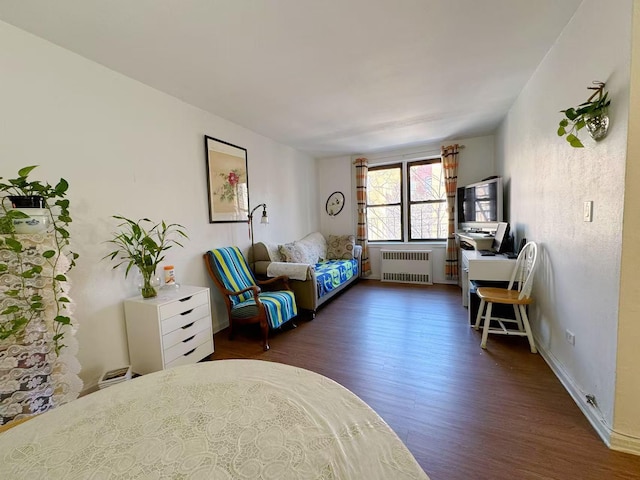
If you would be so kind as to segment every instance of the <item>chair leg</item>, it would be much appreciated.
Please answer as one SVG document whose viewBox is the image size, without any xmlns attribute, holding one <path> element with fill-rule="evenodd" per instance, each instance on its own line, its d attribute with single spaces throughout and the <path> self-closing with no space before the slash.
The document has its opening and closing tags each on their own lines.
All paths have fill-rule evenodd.
<svg viewBox="0 0 640 480">
<path fill-rule="evenodd" d="M 262 331 L 263 337 L 263 347 L 264 351 L 268 351 L 270 348 L 268 341 L 269 327 L 268 323 L 265 319 L 260 322 L 260 327 Z"/>
<path fill-rule="evenodd" d="M 519 310 L 519 305 L 514 304 L 513 306 L 515 317 L 518 327 L 519 331 L 525 331 Z"/>
<path fill-rule="evenodd" d="M 537 349 L 536 349 L 534 341 L 527 314 L 525 305 L 520 305 L 520 311 L 525 330 L 526 331 L 530 346 L 531 353 L 537 353 Z"/>
<path fill-rule="evenodd" d="M 476 319 L 474 327 L 475 330 L 478 330 L 480 325 L 481 319 L 485 305 L 485 300 L 481 299 L 477 315 L 476 314 Z"/>
<path fill-rule="evenodd" d="M 489 327 L 491 322 L 492 302 L 487 302 L 486 314 L 485 315 L 484 324 L 481 343 L 481 348 L 486 349 L 486 345 L 489 331 Z"/>
</svg>

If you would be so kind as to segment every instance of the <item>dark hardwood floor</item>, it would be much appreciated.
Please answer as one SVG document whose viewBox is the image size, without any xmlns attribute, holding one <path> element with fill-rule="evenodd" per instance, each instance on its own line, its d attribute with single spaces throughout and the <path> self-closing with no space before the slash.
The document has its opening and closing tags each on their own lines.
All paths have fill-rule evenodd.
<svg viewBox="0 0 640 480">
<path fill-rule="evenodd" d="M 229 358 L 249 358 L 286 363 L 314 371 L 337 381 L 368 403 L 397 433 L 432 480 L 483 479 L 578 479 L 583 480 L 640 479 L 640 457 L 608 450 L 540 355 L 530 354 L 526 338 L 490 336 L 487 351 L 480 349 L 480 334 L 468 326 L 466 309 L 461 306 L 460 289 L 454 286 L 417 286 L 361 281 L 320 309 L 315 321 L 299 320 L 297 329 L 275 332 L 270 339 L 271 351 L 262 352 L 257 330 L 239 330 L 234 341 L 228 341 L 226 331 L 216 334 L 213 360 Z"/>
</svg>

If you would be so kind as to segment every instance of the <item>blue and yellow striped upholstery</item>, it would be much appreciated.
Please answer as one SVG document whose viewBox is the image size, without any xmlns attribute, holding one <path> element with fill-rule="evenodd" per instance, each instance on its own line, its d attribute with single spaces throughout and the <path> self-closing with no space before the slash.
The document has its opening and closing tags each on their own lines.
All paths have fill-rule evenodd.
<svg viewBox="0 0 640 480">
<path fill-rule="evenodd" d="M 257 284 L 255 278 L 239 248 L 235 246 L 211 250 L 209 253 L 216 268 L 218 277 L 227 290 L 237 292 Z M 269 325 L 273 328 L 277 328 L 284 323 L 297 315 L 297 308 L 293 292 L 286 290 L 274 292 L 259 292 L 259 298 L 265 308 Z M 231 315 L 235 318 L 251 318 L 258 314 L 258 310 L 252 292 L 248 291 L 240 295 L 230 295 L 232 304 Z"/>
<path fill-rule="evenodd" d="M 217 272 L 219 278 L 227 290 L 235 292 L 243 290 L 251 286 L 257 285 L 252 272 L 249 268 L 245 259 L 238 247 L 226 247 L 212 250 L 208 253 L 213 257 Z M 232 305 L 235 305 L 253 297 L 252 292 L 251 291 L 235 296 L 231 296 Z"/>
</svg>

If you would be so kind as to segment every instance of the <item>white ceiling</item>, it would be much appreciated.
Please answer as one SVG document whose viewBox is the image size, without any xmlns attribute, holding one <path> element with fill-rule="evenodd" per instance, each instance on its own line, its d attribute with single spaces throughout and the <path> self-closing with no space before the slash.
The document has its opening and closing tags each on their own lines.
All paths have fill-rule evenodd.
<svg viewBox="0 0 640 480">
<path fill-rule="evenodd" d="M 583 0 L 0 0 L 0 19 L 237 124 L 318 157 L 370 152 L 492 133 Z"/>
</svg>

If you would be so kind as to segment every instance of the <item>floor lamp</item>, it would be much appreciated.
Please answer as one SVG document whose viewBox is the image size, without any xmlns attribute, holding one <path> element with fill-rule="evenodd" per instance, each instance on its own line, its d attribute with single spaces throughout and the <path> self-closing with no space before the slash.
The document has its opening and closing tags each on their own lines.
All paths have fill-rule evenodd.
<svg viewBox="0 0 640 480">
<path fill-rule="evenodd" d="M 263 203 L 258 205 L 252 209 L 248 216 L 248 220 L 250 229 L 251 245 L 251 254 L 252 268 L 255 274 L 255 265 L 254 242 L 253 217 L 254 212 L 261 207 L 263 208 L 262 214 L 260 222 L 262 224 L 268 224 L 269 222 L 266 209 L 266 205 L 267 204 Z"/>
</svg>

